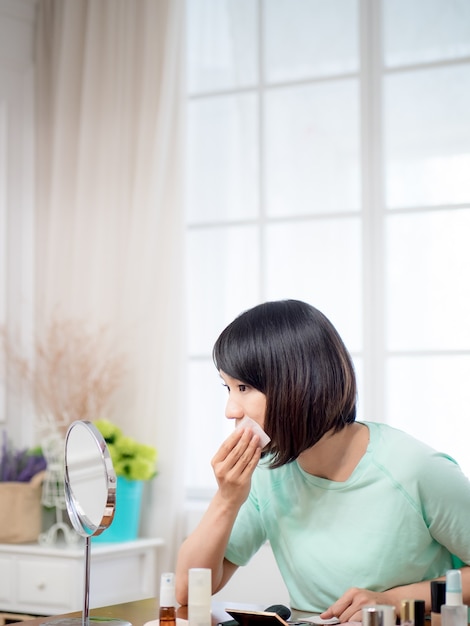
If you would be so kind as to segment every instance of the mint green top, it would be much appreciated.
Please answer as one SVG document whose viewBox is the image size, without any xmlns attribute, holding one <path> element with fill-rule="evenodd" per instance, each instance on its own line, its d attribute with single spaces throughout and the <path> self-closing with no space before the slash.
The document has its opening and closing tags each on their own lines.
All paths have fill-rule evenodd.
<svg viewBox="0 0 470 626">
<path fill-rule="evenodd" d="M 272 471 L 262 461 L 254 473 L 250 495 L 238 514 L 226 552 L 226 558 L 237 565 L 245 565 L 265 541 L 269 541 L 290 596 L 291 607 L 305 611 L 322 612 L 352 586 L 379 591 L 444 575 L 448 569 L 470 563 L 470 483 L 453 459 L 436 451 L 403 432 L 384 424 L 366 422 L 371 435 L 367 451 L 350 477 L 344 482 L 335 482 L 305 473 L 295 461 Z"/>
</svg>

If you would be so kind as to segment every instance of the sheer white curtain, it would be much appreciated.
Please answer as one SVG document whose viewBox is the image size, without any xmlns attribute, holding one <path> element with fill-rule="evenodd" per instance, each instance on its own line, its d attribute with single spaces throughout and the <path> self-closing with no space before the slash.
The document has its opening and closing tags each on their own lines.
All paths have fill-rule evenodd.
<svg viewBox="0 0 470 626">
<path fill-rule="evenodd" d="M 127 373 L 112 417 L 128 434 L 158 447 L 158 475 L 147 492 L 151 506 L 146 509 L 144 527 L 146 536 L 164 536 L 168 547 L 161 566 L 173 566 L 175 534 L 183 493 L 179 451 L 181 436 L 183 356 L 183 223 L 181 190 L 182 134 L 183 0 L 39 0 L 37 32 L 37 120 L 36 307 L 38 332 L 44 329 L 58 310 L 62 316 L 84 319 L 95 325 L 105 324 L 111 329 L 117 345 L 127 356 Z"/>
</svg>

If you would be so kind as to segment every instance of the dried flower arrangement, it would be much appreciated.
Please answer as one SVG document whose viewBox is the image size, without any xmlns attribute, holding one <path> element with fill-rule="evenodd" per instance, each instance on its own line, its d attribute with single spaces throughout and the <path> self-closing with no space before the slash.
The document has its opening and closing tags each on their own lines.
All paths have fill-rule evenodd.
<svg viewBox="0 0 470 626">
<path fill-rule="evenodd" d="M 16 387 L 20 394 L 27 392 L 35 407 L 37 432 L 47 464 L 41 499 L 43 506 L 55 508 L 56 522 L 46 532 L 39 535 L 40 543 L 49 544 L 55 542 L 59 531 L 63 531 L 67 543 L 73 543 L 77 537 L 63 520 L 62 511 L 66 509 L 63 484 L 63 446 L 65 434 L 70 424 L 77 420 L 93 420 L 108 413 L 112 396 L 121 382 L 124 373 L 123 356 L 117 353 L 108 328 L 102 327 L 92 330 L 88 324 L 78 319 L 62 319 L 55 317 L 32 346 L 32 357 L 26 358 L 16 351 L 4 330 L 2 334 L 7 380 Z"/>
<path fill-rule="evenodd" d="M 76 420 L 92 420 L 99 416 L 106 415 L 111 398 L 121 381 L 124 371 L 122 355 L 116 353 L 109 336 L 109 329 L 102 327 L 93 330 L 80 319 L 60 319 L 55 317 L 46 329 L 43 337 L 36 340 L 33 347 L 31 360 L 26 358 L 13 349 L 13 344 L 3 330 L 3 340 L 8 381 L 14 383 L 20 389 L 26 385 L 35 406 L 40 434 L 54 432 L 64 435 L 69 425 Z"/>
</svg>

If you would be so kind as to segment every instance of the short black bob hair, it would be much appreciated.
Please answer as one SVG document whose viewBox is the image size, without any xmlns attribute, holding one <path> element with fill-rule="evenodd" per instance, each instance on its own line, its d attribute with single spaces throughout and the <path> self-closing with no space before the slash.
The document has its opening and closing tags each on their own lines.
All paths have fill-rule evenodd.
<svg viewBox="0 0 470 626">
<path fill-rule="evenodd" d="M 356 382 L 352 360 L 339 334 L 325 315 L 309 304 L 296 300 L 283 300 L 263 303 L 241 314 L 222 331 L 213 348 L 213 359 L 217 369 L 242 382 L 253 387 L 266 395 L 266 413 L 264 427 L 271 440 L 265 452 L 270 453 L 270 468 L 279 467 L 296 459 L 300 453 L 317 443 L 328 431 L 337 432 L 356 420 Z"/>
</svg>

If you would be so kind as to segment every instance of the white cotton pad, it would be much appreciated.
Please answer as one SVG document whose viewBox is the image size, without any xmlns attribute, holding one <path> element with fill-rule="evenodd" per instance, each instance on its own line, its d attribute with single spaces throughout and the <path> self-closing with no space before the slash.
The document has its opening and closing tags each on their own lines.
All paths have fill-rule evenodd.
<svg viewBox="0 0 470 626">
<path fill-rule="evenodd" d="M 237 428 L 242 428 L 248 426 L 252 429 L 254 433 L 258 435 L 260 438 L 261 447 L 264 448 L 271 440 L 270 438 L 258 424 L 254 420 L 247 416 L 246 416 L 237 424 Z"/>
<path fill-rule="evenodd" d="M 311 622 L 314 624 L 319 625 L 326 625 L 339 624 L 340 620 L 336 617 L 328 619 L 324 619 L 316 615 L 312 616 L 302 618 L 302 621 Z"/>
</svg>

